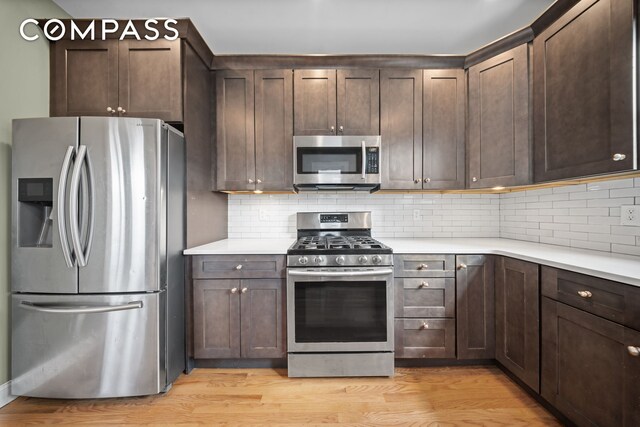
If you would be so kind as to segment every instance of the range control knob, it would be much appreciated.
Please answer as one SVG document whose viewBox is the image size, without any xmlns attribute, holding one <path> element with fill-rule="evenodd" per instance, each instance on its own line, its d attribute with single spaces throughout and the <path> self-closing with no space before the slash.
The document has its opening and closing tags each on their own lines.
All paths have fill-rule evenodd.
<svg viewBox="0 0 640 427">
<path fill-rule="evenodd" d="M 324 259 L 322 256 L 318 256 L 314 258 L 314 263 L 318 265 L 323 263 Z"/>
<path fill-rule="evenodd" d="M 301 256 L 298 261 L 300 265 L 306 265 L 308 262 L 308 258 L 305 256 Z"/>
<path fill-rule="evenodd" d="M 358 258 L 358 262 L 361 264 L 366 264 L 368 262 L 368 258 L 365 256 L 361 256 Z"/>
<path fill-rule="evenodd" d="M 378 255 L 374 255 L 372 258 L 372 262 L 375 264 L 380 264 L 382 262 L 382 258 Z"/>
<path fill-rule="evenodd" d="M 336 263 L 340 265 L 343 265 L 345 263 L 345 259 L 344 256 L 337 256 L 335 260 Z"/>
</svg>

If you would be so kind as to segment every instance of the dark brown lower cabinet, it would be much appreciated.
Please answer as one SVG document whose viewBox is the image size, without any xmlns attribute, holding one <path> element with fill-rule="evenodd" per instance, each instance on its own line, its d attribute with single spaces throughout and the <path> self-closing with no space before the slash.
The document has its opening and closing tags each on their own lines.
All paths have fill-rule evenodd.
<svg viewBox="0 0 640 427">
<path fill-rule="evenodd" d="M 640 346 L 640 332 L 553 300 L 542 297 L 542 360 L 541 395 L 562 413 L 579 426 L 621 426 L 628 427 L 640 425 L 640 357 L 634 356 L 636 347 Z"/>
<path fill-rule="evenodd" d="M 455 358 L 455 319 L 439 319 L 427 318 L 425 319 L 395 319 L 395 358 Z"/>
<path fill-rule="evenodd" d="M 539 300 L 540 296 L 539 265 L 510 258 L 501 257 L 496 260 L 495 295 L 495 315 L 496 343 L 495 357 L 502 365 L 535 391 L 539 393 L 539 375 L 540 371 L 539 354 L 540 345 L 539 326 Z"/>
<path fill-rule="evenodd" d="M 456 282 L 457 286 L 456 295 L 457 305 L 456 309 L 457 327 L 457 359 L 493 359 L 495 354 L 494 303 L 494 257 L 482 255 L 464 255 L 456 257 Z"/>
<path fill-rule="evenodd" d="M 194 280 L 193 307 L 194 358 L 199 359 L 224 358 L 280 358 L 285 356 L 285 346 L 284 279 L 237 279 L 219 280 Z"/>
</svg>

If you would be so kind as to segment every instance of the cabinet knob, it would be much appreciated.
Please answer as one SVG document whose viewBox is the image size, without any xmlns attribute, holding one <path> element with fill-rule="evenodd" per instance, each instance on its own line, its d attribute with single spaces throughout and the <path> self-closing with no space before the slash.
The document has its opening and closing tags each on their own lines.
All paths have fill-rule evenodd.
<svg viewBox="0 0 640 427">
<path fill-rule="evenodd" d="M 117 106 L 117 112 L 124 114 L 126 113 L 126 110 L 119 106 L 118 108 Z"/>
<path fill-rule="evenodd" d="M 248 288 L 245 287 L 241 289 L 241 293 L 244 294 L 248 291 Z"/>
<path fill-rule="evenodd" d="M 431 179 L 429 178 L 424 178 L 424 182 L 426 183 L 430 183 L 431 181 Z"/>
<path fill-rule="evenodd" d="M 617 153 L 612 156 L 613 161 L 621 161 L 625 159 L 626 157 L 626 155 L 625 154 Z"/>
<path fill-rule="evenodd" d="M 428 265 L 423 263 L 419 265 L 418 265 L 417 269 L 419 270 L 423 270 L 428 269 Z"/>
<path fill-rule="evenodd" d="M 333 126 L 330 127 L 331 133 L 334 133 L 335 135 L 335 127 Z"/>
<path fill-rule="evenodd" d="M 233 288 L 229 291 L 233 294 L 237 293 L 238 292 L 238 288 L 236 287 Z"/>
<path fill-rule="evenodd" d="M 109 107 L 107 107 L 106 111 L 110 113 L 110 114 L 114 114 L 115 112 L 115 110 L 113 108 Z"/>
<path fill-rule="evenodd" d="M 425 281 L 423 281 L 419 286 L 419 288 L 424 288 L 429 287 L 429 283 Z"/>
<path fill-rule="evenodd" d="M 640 347 L 630 346 L 628 346 L 627 349 L 629 354 L 634 357 L 639 357 L 640 355 Z"/>
<path fill-rule="evenodd" d="M 255 183 L 254 182 L 254 180 L 252 179 L 248 179 L 248 183 L 251 184 Z"/>
<path fill-rule="evenodd" d="M 463 263 L 460 263 L 458 266 L 459 269 L 462 270 L 467 269 L 467 265 Z"/>
<path fill-rule="evenodd" d="M 592 297 L 594 295 L 589 291 L 579 291 L 577 292 L 580 297 L 587 299 Z"/>
<path fill-rule="evenodd" d="M 478 180 L 478 178 L 476 177 L 472 177 L 472 182 L 477 182 Z"/>
<path fill-rule="evenodd" d="M 429 327 L 428 323 L 424 322 L 423 322 L 420 328 L 423 329 L 428 329 Z"/>
<path fill-rule="evenodd" d="M 236 270 L 240 270 L 244 267 L 243 266 L 242 264 L 238 264 L 235 268 Z"/>
<path fill-rule="evenodd" d="M 416 179 L 415 178 L 414 183 L 417 183 L 415 184 L 421 183 L 421 179 Z"/>
<path fill-rule="evenodd" d="M 261 179 L 257 179 L 256 182 L 257 183 L 259 184 L 263 182 L 262 181 Z"/>
<path fill-rule="evenodd" d="M 344 129 L 343 126 L 339 126 L 339 133 L 343 133 Z"/>
</svg>

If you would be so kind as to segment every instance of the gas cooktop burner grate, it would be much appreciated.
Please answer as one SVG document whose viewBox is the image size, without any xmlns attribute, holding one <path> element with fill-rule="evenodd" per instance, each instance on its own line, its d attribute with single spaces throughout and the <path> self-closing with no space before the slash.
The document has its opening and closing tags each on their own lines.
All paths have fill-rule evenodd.
<svg viewBox="0 0 640 427">
<path fill-rule="evenodd" d="M 368 236 L 306 236 L 298 239 L 298 241 L 293 245 L 292 249 L 299 250 L 337 250 L 386 249 L 385 245 Z"/>
</svg>

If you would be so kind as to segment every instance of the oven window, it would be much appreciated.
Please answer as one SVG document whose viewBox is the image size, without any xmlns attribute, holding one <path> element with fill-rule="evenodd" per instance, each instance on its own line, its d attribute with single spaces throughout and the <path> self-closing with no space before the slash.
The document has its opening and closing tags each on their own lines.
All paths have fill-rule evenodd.
<svg viewBox="0 0 640 427">
<path fill-rule="evenodd" d="M 387 310 L 386 281 L 380 281 L 324 281 L 322 282 L 298 282 L 295 286 L 295 340 L 299 343 L 346 342 L 385 342 L 387 338 Z"/>
<path fill-rule="evenodd" d="M 362 149 L 354 147 L 343 147 L 314 148 L 300 147 L 297 150 L 297 174 L 304 174 L 332 173 L 339 174 L 362 174 Z"/>
</svg>

